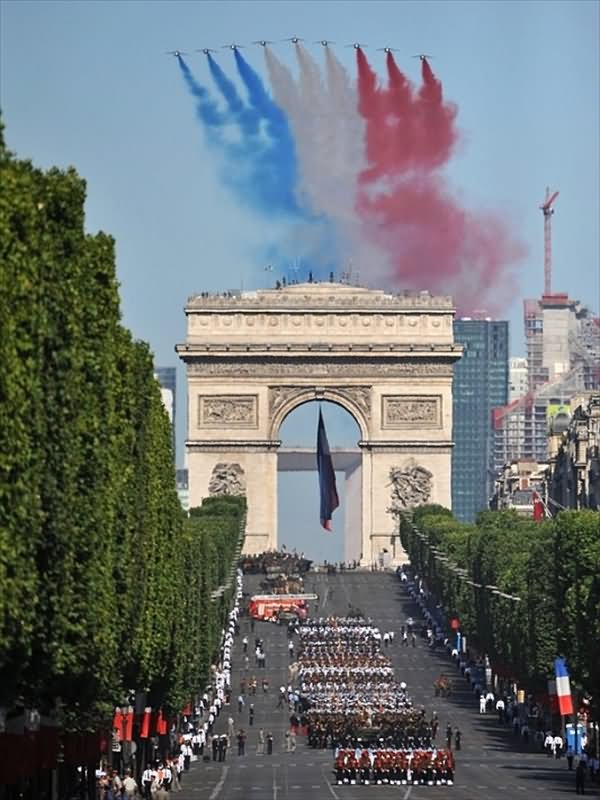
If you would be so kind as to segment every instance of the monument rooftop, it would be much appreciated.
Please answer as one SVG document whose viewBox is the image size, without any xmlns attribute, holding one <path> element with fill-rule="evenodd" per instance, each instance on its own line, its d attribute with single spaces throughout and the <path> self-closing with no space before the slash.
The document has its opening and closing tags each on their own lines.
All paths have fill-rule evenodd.
<svg viewBox="0 0 600 800">
<path fill-rule="evenodd" d="M 453 300 L 450 296 L 432 295 L 427 291 L 408 291 L 394 294 L 382 290 L 331 282 L 307 282 L 268 289 L 261 289 L 250 291 L 196 294 L 189 297 L 186 306 L 186 313 L 192 312 L 196 309 L 208 310 L 213 308 L 221 310 L 268 310 L 272 308 L 279 310 L 288 307 L 292 309 L 346 308 L 351 307 L 357 311 L 364 310 L 372 311 L 376 309 L 397 311 L 406 310 L 429 310 L 439 309 L 446 312 L 454 310 Z"/>
</svg>

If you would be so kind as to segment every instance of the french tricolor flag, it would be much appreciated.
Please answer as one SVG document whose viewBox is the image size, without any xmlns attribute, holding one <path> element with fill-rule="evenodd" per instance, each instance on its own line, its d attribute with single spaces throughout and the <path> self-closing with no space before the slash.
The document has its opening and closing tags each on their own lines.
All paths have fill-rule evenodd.
<svg viewBox="0 0 600 800">
<path fill-rule="evenodd" d="M 563 716 L 568 715 L 573 713 L 573 705 L 568 671 L 565 660 L 559 657 L 555 659 L 555 670 L 556 694 L 558 702 L 559 713 Z"/>
<path fill-rule="evenodd" d="M 331 520 L 333 512 L 339 505 L 334 468 L 324 424 L 320 407 L 319 412 L 317 439 L 317 464 L 320 493 L 320 519 L 322 527 L 327 531 L 331 531 Z"/>
</svg>

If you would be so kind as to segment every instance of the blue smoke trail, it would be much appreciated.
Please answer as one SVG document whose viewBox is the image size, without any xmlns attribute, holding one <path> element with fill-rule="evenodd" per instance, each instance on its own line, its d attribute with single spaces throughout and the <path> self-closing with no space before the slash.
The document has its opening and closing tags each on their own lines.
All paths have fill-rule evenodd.
<svg viewBox="0 0 600 800">
<path fill-rule="evenodd" d="M 219 128 L 223 125 L 225 120 L 222 114 L 220 113 L 216 104 L 210 97 L 208 91 L 198 83 L 193 76 L 189 68 L 181 56 L 177 56 L 177 60 L 188 89 L 197 102 L 197 112 L 200 119 L 209 129 Z"/>
<path fill-rule="evenodd" d="M 229 79 L 209 53 L 207 58 L 211 74 L 216 84 L 227 103 L 229 108 L 233 115 L 238 115 L 242 116 L 245 109 L 244 103 L 237 92 L 234 84 Z"/>
<path fill-rule="evenodd" d="M 177 58 L 188 89 L 196 101 L 197 114 L 206 131 L 208 143 L 224 154 L 220 174 L 225 183 L 233 189 L 241 202 L 253 210 L 259 210 L 269 217 L 278 216 L 291 224 L 286 237 L 287 259 L 301 255 L 303 263 L 316 274 L 335 267 L 337 243 L 337 235 L 331 220 L 323 215 L 316 215 L 300 206 L 297 195 L 299 182 L 298 165 L 294 140 L 285 114 L 269 95 L 260 78 L 236 49 L 235 56 L 238 69 L 248 94 L 248 104 L 241 98 L 235 86 L 215 61 L 209 55 L 208 62 L 211 75 L 227 106 L 221 111 L 207 90 L 196 81 L 183 59 Z M 283 250 L 279 245 L 272 245 L 273 260 L 284 261 Z"/>
<path fill-rule="evenodd" d="M 266 139 L 262 138 L 262 145 L 256 152 L 257 166 L 263 186 L 264 195 L 270 206 L 275 205 L 293 215 L 309 218 L 299 207 L 296 192 L 299 184 L 297 156 L 293 139 L 287 119 L 281 108 L 276 105 L 265 89 L 261 79 L 239 52 L 235 49 L 234 54 L 238 71 L 246 87 L 251 108 L 258 124 L 263 120 Z"/>
</svg>

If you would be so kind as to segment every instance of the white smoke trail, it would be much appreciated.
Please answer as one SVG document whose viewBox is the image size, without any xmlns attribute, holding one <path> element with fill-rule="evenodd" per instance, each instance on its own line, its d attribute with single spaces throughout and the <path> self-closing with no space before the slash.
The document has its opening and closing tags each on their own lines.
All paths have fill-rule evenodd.
<svg viewBox="0 0 600 800">
<path fill-rule="evenodd" d="M 338 230 L 338 246 L 340 250 L 340 271 L 350 271 L 348 265 L 352 262 L 352 270 L 360 273 L 361 283 L 385 285 L 390 269 L 388 256 L 372 244 L 355 209 L 357 175 L 364 166 L 364 121 L 358 113 L 356 91 L 348 74 L 332 52 L 326 47 L 327 67 L 327 84 L 325 88 L 319 67 L 305 49 L 297 44 L 296 52 L 300 68 L 299 82 L 295 81 L 289 69 L 278 60 L 269 49 L 265 48 L 266 65 L 275 100 L 287 114 L 296 144 L 300 178 L 299 203 L 316 213 L 325 213 L 334 221 Z"/>
</svg>

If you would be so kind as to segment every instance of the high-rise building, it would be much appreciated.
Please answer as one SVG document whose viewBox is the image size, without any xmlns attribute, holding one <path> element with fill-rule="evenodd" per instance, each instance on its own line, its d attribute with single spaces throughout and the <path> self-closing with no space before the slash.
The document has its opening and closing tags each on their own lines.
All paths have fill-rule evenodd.
<svg viewBox="0 0 600 800">
<path fill-rule="evenodd" d="M 452 509 L 456 517 L 463 521 L 472 522 L 478 512 L 487 508 L 493 489 L 495 472 L 494 467 L 494 441 L 492 419 L 492 410 L 498 406 L 506 406 L 508 398 L 508 321 L 463 318 L 454 322 L 454 340 L 464 347 L 463 357 L 454 365 L 453 399 Z"/>
<path fill-rule="evenodd" d="M 173 454 L 175 459 L 176 447 L 176 367 L 156 367 L 154 373 L 155 377 L 161 388 L 161 396 L 172 426 Z"/>
<path fill-rule="evenodd" d="M 573 395 L 597 390 L 600 386 L 600 327 L 597 319 L 580 301 L 574 300 L 565 293 L 555 293 L 524 301 L 524 320 L 527 351 L 527 391 L 521 399 L 511 398 L 511 405 L 497 411 L 495 420 L 497 459 L 505 464 L 517 459 L 545 462 L 547 458 L 548 424 L 556 408 L 568 405 Z"/>
<path fill-rule="evenodd" d="M 524 396 L 528 390 L 528 363 L 526 358 L 518 357 L 509 358 L 509 379 L 508 402 L 510 403 Z"/>
<path fill-rule="evenodd" d="M 188 512 L 190 508 L 189 497 L 189 477 L 187 468 L 176 469 L 176 485 L 178 497 L 181 505 L 184 511 Z"/>
</svg>

